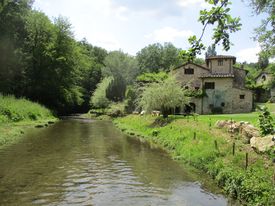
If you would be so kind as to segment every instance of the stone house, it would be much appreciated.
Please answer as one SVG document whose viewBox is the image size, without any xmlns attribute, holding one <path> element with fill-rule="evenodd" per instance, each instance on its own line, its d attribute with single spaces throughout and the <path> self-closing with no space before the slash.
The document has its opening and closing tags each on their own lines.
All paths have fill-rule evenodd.
<svg viewBox="0 0 275 206">
<path fill-rule="evenodd" d="M 200 65 L 193 63 L 186 63 L 172 70 L 171 72 L 175 77 L 177 81 L 181 83 L 182 87 L 194 91 L 194 93 L 201 91 L 201 96 L 195 95 L 191 98 L 189 105 L 186 105 L 180 108 L 176 108 L 175 114 L 176 113 L 194 112 L 200 114 L 223 113 L 244 113 L 252 111 L 253 103 L 253 92 L 245 88 L 245 80 L 246 74 L 245 70 L 236 68 L 233 66 L 236 62 L 236 58 L 233 56 L 227 56 L 220 55 L 216 56 L 211 56 L 206 58 L 205 65 Z"/>
<path fill-rule="evenodd" d="M 272 100 L 270 101 L 275 102 L 275 89 L 274 84 L 272 87 L 271 82 L 274 80 L 275 76 L 274 74 L 268 72 L 262 71 L 256 78 L 256 85 L 260 85 L 264 86 L 265 85 L 269 85 L 270 83 L 269 90 L 266 90 L 266 92 L 262 92 L 257 99 L 259 99 L 259 102 L 266 102 L 268 100 Z"/>
</svg>

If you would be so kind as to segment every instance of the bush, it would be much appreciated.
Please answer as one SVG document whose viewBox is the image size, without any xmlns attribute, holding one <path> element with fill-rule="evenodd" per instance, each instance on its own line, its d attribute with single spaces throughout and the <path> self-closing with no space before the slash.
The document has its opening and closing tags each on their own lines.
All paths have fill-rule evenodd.
<svg viewBox="0 0 275 206">
<path fill-rule="evenodd" d="M 263 108 L 259 108 L 260 112 L 259 117 L 259 124 L 261 133 L 263 136 L 266 135 L 273 133 L 274 129 L 273 126 L 273 119 L 271 115 L 266 106 L 261 107 Z"/>
<path fill-rule="evenodd" d="M 111 105 L 107 110 L 107 112 L 106 112 L 108 116 L 110 116 L 114 118 L 119 117 L 121 117 L 125 115 L 125 104 L 121 102 L 119 103 L 115 103 L 111 104 Z"/>
</svg>

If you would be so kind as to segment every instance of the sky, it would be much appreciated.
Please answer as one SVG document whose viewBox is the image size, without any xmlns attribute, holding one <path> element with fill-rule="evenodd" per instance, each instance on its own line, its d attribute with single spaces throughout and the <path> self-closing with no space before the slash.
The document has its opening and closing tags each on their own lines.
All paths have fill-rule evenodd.
<svg viewBox="0 0 275 206">
<path fill-rule="evenodd" d="M 169 42 L 173 43 L 177 48 L 188 49 L 188 36 L 193 35 L 201 36 L 202 26 L 197 20 L 199 16 L 199 11 L 209 7 L 204 0 L 76 0 L 36 0 L 33 7 L 45 13 L 53 21 L 55 17 L 62 16 L 67 17 L 71 24 L 76 39 L 80 40 L 84 38 L 93 45 L 103 47 L 109 51 L 116 50 L 120 50 L 131 55 L 136 55 L 136 53 L 149 44 Z M 232 43 L 234 44 L 228 52 L 223 51 L 221 45 L 216 46 L 218 54 L 236 55 L 238 62 L 257 62 L 258 58 L 256 54 L 260 51 L 258 44 L 253 40 L 254 32 L 254 28 L 260 25 L 262 16 L 254 16 L 249 4 L 239 0 L 232 0 L 231 11 L 232 17 L 241 17 L 242 29 L 230 36 Z M 211 40 L 212 28 L 208 26 L 203 41 L 206 45 L 211 45 Z"/>
</svg>

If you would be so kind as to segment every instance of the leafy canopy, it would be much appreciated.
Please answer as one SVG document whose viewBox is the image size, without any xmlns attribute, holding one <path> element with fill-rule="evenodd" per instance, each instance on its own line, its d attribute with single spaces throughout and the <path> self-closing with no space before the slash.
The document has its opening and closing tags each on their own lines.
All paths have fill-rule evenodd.
<svg viewBox="0 0 275 206">
<path fill-rule="evenodd" d="M 203 37 L 206 29 L 209 24 L 215 26 L 213 30 L 214 32 L 212 37 L 213 41 L 213 46 L 221 42 L 223 46 L 224 50 L 228 51 L 232 43 L 230 41 L 230 33 L 236 32 L 236 31 L 240 30 L 241 26 L 240 19 L 239 17 L 234 18 L 229 14 L 230 10 L 229 5 L 232 3 L 228 0 L 204 0 L 208 3 L 213 7 L 209 10 L 204 9 L 200 11 L 200 16 L 198 21 L 202 23 L 203 27 L 201 35 L 199 38 L 195 35 L 190 37 L 188 40 L 191 46 L 188 50 L 181 51 L 181 55 L 184 60 L 188 62 L 193 61 L 196 56 L 201 54 L 202 50 L 204 50 L 205 46 L 202 42 Z"/>
<path fill-rule="evenodd" d="M 178 84 L 174 78 L 171 77 L 160 83 L 153 83 L 146 87 L 140 99 L 139 104 L 145 111 L 159 110 L 163 113 L 163 117 L 167 117 L 170 109 L 187 104 L 189 99 L 185 94 L 185 90 L 183 90 L 179 84 Z"/>
</svg>

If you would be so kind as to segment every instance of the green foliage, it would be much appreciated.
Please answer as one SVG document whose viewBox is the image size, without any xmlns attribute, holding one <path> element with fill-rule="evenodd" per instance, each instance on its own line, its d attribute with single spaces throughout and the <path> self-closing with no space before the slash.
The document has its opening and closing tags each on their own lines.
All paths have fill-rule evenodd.
<svg viewBox="0 0 275 206">
<path fill-rule="evenodd" d="M 138 82 L 151 83 L 155 82 L 157 83 L 162 82 L 168 78 L 168 74 L 165 72 L 160 72 L 156 73 L 144 73 L 138 76 L 136 79 Z"/>
<path fill-rule="evenodd" d="M 50 110 L 41 105 L 40 104 L 31 102 L 23 98 L 19 99 L 18 99 L 13 96 L 4 96 L 0 94 L 0 123 L 7 122 L 17 122 L 25 120 L 30 120 L 32 121 L 37 120 L 48 119 L 53 118 L 53 115 Z"/>
<path fill-rule="evenodd" d="M 221 42 L 223 46 L 224 50 L 228 51 L 230 49 L 231 43 L 229 38 L 230 34 L 239 30 L 241 26 L 240 18 L 234 18 L 229 14 L 230 10 L 229 6 L 231 3 L 227 0 L 205 0 L 213 7 L 209 10 L 204 9 L 200 11 L 199 23 L 200 21 L 203 26 L 202 33 L 200 37 L 192 36 L 188 39 L 191 46 L 190 49 L 181 51 L 181 55 L 184 60 L 188 62 L 193 61 L 196 55 L 200 55 L 202 51 L 205 47 L 202 42 L 202 38 L 204 34 L 205 30 L 208 25 L 213 25 L 215 26 L 213 35 L 212 39 L 214 40 L 213 46 Z"/>
<path fill-rule="evenodd" d="M 24 96 L 30 99 L 41 103 L 61 114 L 68 113 L 85 108 L 87 111 L 90 97 L 101 77 L 101 70 L 107 51 L 98 47 L 93 47 L 85 42 L 79 43 L 75 40 L 70 24 L 66 18 L 61 17 L 57 18 L 52 22 L 44 13 L 32 9 L 32 0 L 20 0 L 16 1 L 4 0 L 0 6 L 0 53 L 0 63 L 1 67 L 0 74 L 0 92 L 4 94 L 13 94 L 19 97 Z"/>
<path fill-rule="evenodd" d="M 127 113 L 131 113 L 132 112 L 136 109 L 137 105 L 136 106 L 137 102 L 136 103 L 138 95 L 137 94 L 137 90 L 133 87 L 135 86 L 128 86 L 126 91 L 125 98 L 125 110 Z"/>
<path fill-rule="evenodd" d="M 98 84 L 96 89 L 91 97 L 91 99 L 90 104 L 94 107 L 100 109 L 102 108 L 103 109 L 107 108 L 109 106 L 110 102 L 107 97 L 106 94 L 108 88 L 113 80 L 113 78 L 111 77 L 106 77 Z"/>
<path fill-rule="evenodd" d="M 180 50 L 177 48 L 171 43 L 166 43 L 163 45 L 156 43 L 157 44 L 152 44 L 147 46 L 137 53 L 137 59 L 141 72 L 157 73 L 160 71 L 168 71 L 173 67 L 178 66 L 181 62 L 179 55 Z"/>
<path fill-rule="evenodd" d="M 109 108 L 106 110 L 106 114 L 111 117 L 115 118 L 124 116 L 125 114 L 125 103 L 121 102 L 116 102 L 118 103 L 114 103 L 110 104 Z"/>
<path fill-rule="evenodd" d="M 113 80 L 108 90 L 107 95 L 108 99 L 118 102 L 118 101 L 122 101 L 124 98 L 125 93 L 126 89 L 126 86 L 133 83 L 136 77 L 139 73 L 139 70 L 137 62 L 135 58 L 129 55 L 124 53 L 121 51 L 115 51 L 108 54 L 104 61 L 105 66 L 102 70 L 103 74 L 103 76 L 107 77 L 109 76 L 113 76 Z"/>
<path fill-rule="evenodd" d="M 188 97 L 187 97 L 185 92 L 181 87 L 176 81 L 176 80 L 172 78 L 169 78 L 164 81 L 159 83 L 153 83 L 146 87 L 140 98 L 139 103 L 140 107 L 147 111 L 158 110 L 160 110 L 165 118 L 169 117 L 168 116 L 169 110 L 174 108 L 178 106 L 182 106 L 188 102 Z"/>
<path fill-rule="evenodd" d="M 274 132 L 274 126 L 273 126 L 274 124 L 273 119 L 271 115 L 266 106 L 262 106 L 264 107 L 259 107 L 260 112 L 259 117 L 259 125 L 261 133 L 264 136 L 270 134 Z"/>
<path fill-rule="evenodd" d="M 197 97 L 197 98 L 206 96 L 205 90 L 201 89 L 189 88 L 190 89 L 186 89 L 186 96 L 191 97 Z"/>
<path fill-rule="evenodd" d="M 270 58 L 275 57 L 275 43 L 274 45 L 275 37 L 275 32 L 274 34 L 275 26 L 275 4 L 273 0 L 250 0 L 251 4 L 252 8 L 253 6 L 254 11 L 257 15 L 261 14 L 265 14 L 265 19 L 263 19 L 260 26 L 255 29 L 256 34 L 255 38 L 259 43 L 263 52 Z"/>
</svg>

